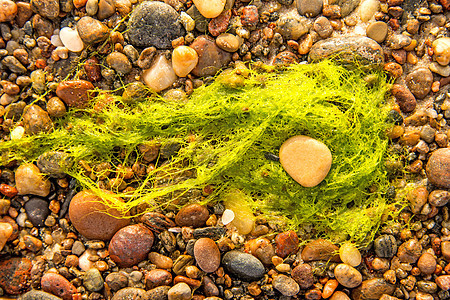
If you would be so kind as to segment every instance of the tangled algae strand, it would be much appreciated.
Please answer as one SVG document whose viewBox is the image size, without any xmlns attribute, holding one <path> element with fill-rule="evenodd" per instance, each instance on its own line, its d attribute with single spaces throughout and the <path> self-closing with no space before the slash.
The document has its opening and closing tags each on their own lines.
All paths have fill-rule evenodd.
<svg viewBox="0 0 450 300">
<path fill-rule="evenodd" d="M 389 205 L 383 195 L 389 184 L 384 166 L 388 141 L 385 135 L 387 110 L 385 100 L 388 85 L 384 74 L 376 71 L 349 70 L 328 61 L 318 63 L 292 65 L 280 71 L 263 72 L 254 70 L 223 72 L 209 85 L 198 88 L 186 102 L 174 101 L 155 96 L 133 104 L 124 104 L 118 96 L 101 110 L 92 108 L 69 112 L 67 116 L 59 121 L 53 132 L 2 143 L 3 164 L 12 159 L 33 161 L 45 151 L 56 150 L 69 153 L 75 161 L 83 160 L 93 164 L 105 161 L 130 165 L 134 163 L 138 146 L 149 141 L 156 141 L 163 146 L 175 142 L 180 146 L 178 152 L 170 158 L 157 157 L 156 167 L 143 179 L 135 182 L 135 191 L 117 194 L 126 201 L 116 203 L 117 208 L 127 211 L 146 202 L 150 207 L 165 206 L 191 191 L 213 186 L 214 193 L 202 199 L 206 202 L 219 200 L 233 190 L 239 190 L 247 195 L 250 206 L 268 214 L 284 216 L 292 226 L 311 224 L 318 233 L 331 238 L 344 235 L 349 239 L 360 242 L 372 237 Z M 307 189 L 295 182 L 283 169 L 279 162 L 268 158 L 277 154 L 283 142 L 294 135 L 306 135 L 323 142 L 332 151 L 333 161 L 329 175 L 317 186 Z M 67 173 L 76 178 L 83 187 L 94 189 L 100 195 L 107 197 L 97 187 L 97 183 L 85 175 L 76 163 Z M 105 97 L 101 95 L 95 100 L 101 102 Z M 363 79 L 367 76 L 372 77 L 371 82 Z M 165 179 L 167 184 L 157 183 Z"/>
</svg>

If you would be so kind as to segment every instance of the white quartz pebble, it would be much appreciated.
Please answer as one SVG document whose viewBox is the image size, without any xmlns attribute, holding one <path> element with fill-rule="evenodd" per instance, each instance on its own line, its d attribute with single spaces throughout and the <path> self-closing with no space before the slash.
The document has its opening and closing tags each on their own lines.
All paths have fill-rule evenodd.
<svg viewBox="0 0 450 300">
<path fill-rule="evenodd" d="M 169 87 L 174 83 L 177 78 L 172 66 L 171 62 L 166 59 L 164 54 L 156 58 L 154 62 L 150 68 L 144 71 L 142 76 L 144 81 L 153 91 L 158 92 L 163 90 Z"/>
<path fill-rule="evenodd" d="M 196 51 L 192 48 L 187 46 L 179 46 L 173 50 L 172 59 L 172 65 L 173 69 L 177 76 L 184 77 L 188 75 L 196 66 L 198 62 L 198 55 Z"/>
<path fill-rule="evenodd" d="M 80 37 L 77 30 L 75 28 L 73 29 L 69 27 L 65 27 L 60 30 L 60 32 L 59 37 L 63 45 L 70 51 L 75 52 L 79 52 L 83 50 L 84 46 L 83 42 Z"/>
<path fill-rule="evenodd" d="M 229 209 L 227 209 L 223 212 L 222 217 L 222 221 L 223 225 L 226 225 L 233 221 L 235 217 L 235 215 L 233 211 Z"/>
<path fill-rule="evenodd" d="M 226 0 L 193 0 L 194 4 L 200 13 L 206 18 L 214 18 L 220 15 L 224 8 L 226 3 Z"/>
</svg>

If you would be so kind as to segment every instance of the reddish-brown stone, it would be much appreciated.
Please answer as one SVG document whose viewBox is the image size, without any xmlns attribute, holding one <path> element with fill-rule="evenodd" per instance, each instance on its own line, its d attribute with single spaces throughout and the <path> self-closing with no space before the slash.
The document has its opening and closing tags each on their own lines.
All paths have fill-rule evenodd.
<svg viewBox="0 0 450 300">
<path fill-rule="evenodd" d="M 100 80 L 102 78 L 101 74 L 101 70 L 100 66 L 99 61 L 96 57 L 91 57 L 85 61 L 84 68 L 88 79 L 92 82 L 96 82 Z"/>
<path fill-rule="evenodd" d="M 0 193 L 1 193 L 7 197 L 11 198 L 17 195 L 18 192 L 16 188 L 3 183 L 1 184 L 0 185 Z"/>
<path fill-rule="evenodd" d="M 15 20 L 16 24 L 20 27 L 23 27 L 26 22 L 31 18 L 32 14 L 32 12 L 30 4 L 25 2 L 17 2 L 17 14 L 15 18 Z"/>
<path fill-rule="evenodd" d="M 57 96 L 63 100 L 69 107 L 82 108 L 87 106 L 89 102 L 90 98 L 89 91 L 95 89 L 91 82 L 83 80 L 70 80 L 68 81 L 64 81 L 60 82 L 57 88 L 56 92 Z"/>
<path fill-rule="evenodd" d="M 209 273 L 216 271 L 220 265 L 220 252 L 216 244 L 212 239 L 208 238 L 200 238 L 195 242 L 194 249 L 194 256 L 196 260 L 198 265 L 204 272 Z"/>
<path fill-rule="evenodd" d="M 215 75 L 219 70 L 231 61 L 231 54 L 223 50 L 218 47 L 213 39 L 205 35 L 203 35 L 196 38 L 190 47 L 197 51 L 199 58 L 197 66 L 190 72 L 199 77 Z"/>
<path fill-rule="evenodd" d="M 61 298 L 64 300 L 72 300 L 72 296 L 78 291 L 73 284 L 69 282 L 66 278 L 58 274 L 54 273 L 45 273 L 41 279 L 41 286 L 43 291 L 48 292 Z"/>
<path fill-rule="evenodd" d="M 334 262 L 341 262 L 338 254 L 339 247 L 333 244 L 329 241 L 322 239 L 318 239 L 310 242 L 303 248 L 301 255 L 302 259 L 306 262 L 318 260 L 330 260 Z"/>
<path fill-rule="evenodd" d="M 228 27 L 230 21 L 231 15 L 231 10 L 227 10 L 222 12 L 219 16 L 213 19 L 209 22 L 208 29 L 210 33 L 214 36 L 217 36 L 226 31 Z"/>
<path fill-rule="evenodd" d="M 295 253 L 297 249 L 299 244 L 299 240 L 297 235 L 294 231 L 290 230 L 290 231 L 283 232 L 278 234 L 275 238 L 276 248 L 276 254 L 281 257 L 284 258 L 291 254 Z"/>
<path fill-rule="evenodd" d="M 392 95 L 396 98 L 396 101 L 403 113 L 404 112 L 410 112 L 414 110 L 416 106 L 417 103 L 415 98 L 413 94 L 404 86 L 398 84 L 394 84 L 392 87 L 391 91 Z"/>
<path fill-rule="evenodd" d="M 29 288 L 29 284 L 30 272 L 32 267 L 32 263 L 29 259 L 25 258 L 14 257 L 0 261 L 0 287 L 4 289 L 5 292 L 12 295 L 16 295 L 20 294 Z"/>
<path fill-rule="evenodd" d="M 258 24 L 259 19 L 259 15 L 257 7 L 253 5 L 249 5 L 251 6 L 246 6 L 242 8 L 241 18 L 241 22 L 243 26 L 250 27 L 252 27 Z"/>
<path fill-rule="evenodd" d="M 167 286 L 171 285 L 172 281 L 172 277 L 171 273 L 166 270 L 160 269 L 155 269 L 148 272 L 145 277 L 145 281 L 147 289 L 150 290 L 159 286 Z"/>
<path fill-rule="evenodd" d="M 184 206 L 177 214 L 175 218 L 175 223 L 179 226 L 191 226 L 195 228 L 198 227 L 204 226 L 206 222 L 209 217 L 209 213 L 207 209 L 203 206 L 198 204 L 189 204 L 191 205 Z"/>
</svg>

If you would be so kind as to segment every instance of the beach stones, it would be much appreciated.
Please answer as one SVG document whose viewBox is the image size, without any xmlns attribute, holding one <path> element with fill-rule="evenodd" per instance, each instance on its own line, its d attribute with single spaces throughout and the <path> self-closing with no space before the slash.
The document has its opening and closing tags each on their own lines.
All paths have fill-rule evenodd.
<svg viewBox="0 0 450 300">
<path fill-rule="evenodd" d="M 340 258 L 344 263 L 349 265 L 353 267 L 360 265 L 362 259 L 360 251 L 357 248 L 354 244 L 350 242 L 345 242 L 339 249 L 339 254 Z"/>
<path fill-rule="evenodd" d="M 429 182 L 437 186 L 442 187 L 448 189 L 450 188 L 450 148 L 441 148 L 433 152 L 427 163 L 426 168 L 427 176 Z"/>
<path fill-rule="evenodd" d="M 299 286 L 292 278 L 285 275 L 279 275 L 274 278 L 274 279 L 272 283 L 273 287 L 285 296 L 293 296 L 297 294 L 300 290 Z"/>
<path fill-rule="evenodd" d="M 194 69 L 198 62 L 198 55 L 196 51 L 190 47 L 186 46 L 179 46 L 173 50 L 172 57 L 172 66 L 174 71 L 177 76 L 182 77 L 186 76 Z"/>
<path fill-rule="evenodd" d="M 140 223 L 134 225 L 130 225 L 123 228 L 116 232 L 112 238 L 109 245 L 109 251 L 111 259 L 118 265 L 121 267 L 130 267 L 137 264 L 146 258 L 153 244 L 154 238 L 152 231 Z"/>
<path fill-rule="evenodd" d="M 353 66 L 356 60 L 361 66 L 374 67 L 381 66 L 384 62 L 384 56 L 383 51 L 380 45 L 372 39 L 362 36 L 352 36 L 350 37 L 331 38 L 319 41 L 312 46 L 309 53 L 309 61 L 319 61 L 324 59 L 336 57 L 335 59 L 341 64 Z"/>
<path fill-rule="evenodd" d="M 91 17 L 85 16 L 80 19 L 77 24 L 76 28 L 80 37 L 84 43 L 93 44 L 101 42 L 108 38 L 109 34 L 109 28 L 101 22 Z"/>
<path fill-rule="evenodd" d="M 399 258 L 400 262 L 412 263 L 416 263 L 422 253 L 422 246 L 418 240 L 414 239 L 411 239 L 403 243 L 398 247 L 397 256 Z"/>
<path fill-rule="evenodd" d="M 194 256 L 200 269 L 207 273 L 211 273 L 217 270 L 220 265 L 220 252 L 216 244 L 212 239 L 208 238 L 200 238 L 195 242 L 194 249 Z"/>
<path fill-rule="evenodd" d="M 62 178 L 66 176 L 65 172 L 72 166 L 73 162 L 71 158 L 67 153 L 59 151 L 50 151 L 42 154 L 38 157 L 37 164 L 38 167 L 41 172 L 51 177 L 56 178 Z"/>
<path fill-rule="evenodd" d="M 200 227 L 205 225 L 207 220 L 209 217 L 209 213 L 206 207 L 198 204 L 190 204 L 185 206 L 181 209 L 179 211 L 175 217 L 175 223 L 179 226 L 191 226 L 195 228 Z"/>
<path fill-rule="evenodd" d="M 110 200 L 102 199 L 89 190 L 84 190 L 75 195 L 71 201 L 69 208 L 69 216 L 72 223 L 79 233 L 89 239 L 109 240 L 121 228 L 129 225 L 130 219 L 116 209 L 108 207 L 107 204 Z M 112 194 L 114 193 L 105 190 L 101 192 Z M 121 201 L 118 197 L 117 201 Z"/>
<path fill-rule="evenodd" d="M 176 284 L 168 290 L 167 299 L 170 300 L 187 300 L 192 299 L 192 293 L 191 289 L 188 284 L 184 283 L 185 282 L 181 282 Z"/>
<path fill-rule="evenodd" d="M 420 271 L 424 274 L 425 274 L 429 275 L 434 273 L 437 265 L 436 258 L 431 254 L 427 252 L 424 252 L 420 257 L 417 263 L 417 265 Z"/>
<path fill-rule="evenodd" d="M 69 282 L 66 278 L 58 274 L 54 273 L 47 273 L 42 276 L 41 281 L 41 286 L 43 291 L 48 292 L 61 298 L 64 300 L 72 300 L 72 295 L 78 292 L 73 284 Z"/>
<path fill-rule="evenodd" d="M 390 258 L 394 256 L 397 252 L 397 245 L 395 237 L 392 235 L 382 235 L 375 239 L 374 243 L 375 253 L 376 253 L 378 257 L 386 258 Z"/>
<path fill-rule="evenodd" d="M 384 294 L 391 295 L 393 294 L 396 286 L 387 282 L 382 278 L 371 278 L 373 279 L 364 280 L 361 285 L 361 286 L 356 289 L 352 291 L 352 295 L 351 299 L 380 299 Z"/>
<path fill-rule="evenodd" d="M 321 142 L 312 138 L 305 136 L 295 136 L 284 142 L 279 151 L 280 162 L 285 171 L 298 183 L 305 187 L 313 187 L 319 184 L 327 175 L 331 167 L 332 159 L 331 153 L 327 146 Z"/>
<path fill-rule="evenodd" d="M 296 252 L 299 244 L 299 240 L 297 235 L 294 231 L 290 230 L 290 231 L 283 232 L 278 234 L 275 238 L 276 248 L 276 254 L 281 257 L 284 258 L 293 253 Z"/>
<path fill-rule="evenodd" d="M 66 48 L 70 51 L 75 52 L 79 52 L 83 50 L 84 46 L 84 44 L 82 40 L 79 35 L 78 31 L 75 28 L 65 27 L 60 30 L 59 36 L 61 41 Z"/>
<path fill-rule="evenodd" d="M 108 54 L 105 60 L 107 65 L 111 68 L 115 70 L 117 73 L 122 75 L 130 73 L 132 69 L 132 65 L 125 54 L 115 51 L 109 54 Z"/>
<path fill-rule="evenodd" d="M 130 299 L 137 300 L 154 299 L 156 298 L 149 297 L 147 294 L 146 290 L 142 289 L 143 288 L 129 287 L 125 287 L 114 294 L 114 296 L 110 299 L 113 300 L 132 300 Z"/>
<path fill-rule="evenodd" d="M 0 0 L 0 23 L 12 21 L 16 15 L 18 10 L 18 7 L 15 2 L 14 2 L 10 0 Z"/>
<path fill-rule="evenodd" d="M 329 241 L 322 239 L 318 239 L 310 242 L 304 247 L 301 253 L 302 259 L 306 262 L 320 260 L 330 260 L 334 262 L 339 262 L 340 260 L 338 253 L 340 247 L 338 247 Z"/>
<path fill-rule="evenodd" d="M 263 264 L 257 258 L 250 254 L 245 253 L 235 250 L 233 250 L 228 252 L 224 255 L 222 260 L 222 264 L 226 270 L 235 276 L 242 280 L 247 281 L 256 281 L 260 279 L 264 276 L 265 270 Z"/>
<path fill-rule="evenodd" d="M 443 37 L 435 40 L 432 44 L 434 55 L 435 60 L 441 65 L 444 66 L 448 65 L 450 61 L 450 37 Z"/>
<path fill-rule="evenodd" d="M 220 15 L 220 14 L 223 10 L 227 1 L 225 0 L 195 0 L 193 1 L 195 6 L 202 15 L 206 18 L 215 18 Z"/>
<path fill-rule="evenodd" d="M 152 65 L 149 69 L 144 70 L 142 77 L 147 86 L 155 92 L 159 92 L 169 87 L 174 83 L 177 78 L 176 74 L 174 70 L 170 61 L 168 61 L 164 55 L 159 55 L 154 61 Z"/>
<path fill-rule="evenodd" d="M 23 164 L 16 170 L 15 177 L 16 186 L 19 195 L 25 195 L 30 194 L 45 197 L 50 193 L 50 189 L 51 185 L 50 181 L 43 176 L 40 171 L 38 167 L 33 164 L 29 163 L 27 164 Z"/>
<path fill-rule="evenodd" d="M 28 292 L 25 292 L 27 293 L 21 295 L 19 299 L 24 300 L 61 300 L 61 298 L 49 293 L 43 291 L 37 290 L 32 290 Z"/>
<path fill-rule="evenodd" d="M 199 77 L 215 75 L 219 70 L 231 61 L 231 55 L 229 52 L 225 51 L 218 47 L 213 39 L 205 35 L 203 35 L 196 38 L 190 46 L 192 48 L 196 51 L 199 57 L 196 67 L 192 70 L 192 74 Z"/>
<path fill-rule="evenodd" d="M 13 295 L 17 295 L 23 292 L 28 289 L 30 282 L 29 283 L 30 274 L 32 266 L 32 262 L 27 258 L 13 257 L 14 258 L 4 259 L 0 262 L 0 287 L 7 293 Z"/>
<path fill-rule="evenodd" d="M 132 13 L 128 25 L 128 35 L 131 44 L 138 47 L 146 47 L 153 46 L 159 49 L 167 49 L 171 48 L 171 41 L 185 34 L 185 30 L 181 22 L 179 15 L 176 10 L 169 5 L 162 2 L 154 1 L 145 1 L 135 8 Z"/>
<path fill-rule="evenodd" d="M 38 134 L 42 132 L 45 133 L 50 132 L 53 128 L 53 123 L 49 116 L 47 112 L 37 105 L 33 105 L 25 107 L 23 115 L 23 121 L 25 132 L 29 135 L 33 135 Z"/>
<path fill-rule="evenodd" d="M 367 27 L 366 32 L 367 37 L 368 37 L 374 40 L 379 43 L 382 43 L 386 38 L 388 31 L 388 26 L 385 22 L 379 21 L 375 21 L 377 22 L 372 23 Z"/>
<path fill-rule="evenodd" d="M 334 271 L 335 277 L 338 282 L 345 287 L 350 288 L 354 288 L 361 284 L 362 280 L 362 276 L 360 272 L 351 266 L 346 264 L 340 264 L 335 267 Z"/>
<path fill-rule="evenodd" d="M 406 84 L 408 88 L 416 98 L 423 99 L 430 92 L 433 81 L 433 76 L 431 72 L 428 68 L 418 68 L 407 75 L 405 79 Z"/>
<path fill-rule="evenodd" d="M 69 80 L 60 82 L 56 90 L 56 93 L 59 98 L 64 101 L 64 103 L 70 107 L 81 108 L 85 107 L 89 103 L 90 97 L 89 99 L 88 91 L 95 89 L 91 82 L 83 80 Z"/>
<path fill-rule="evenodd" d="M 323 0 L 297 0 L 296 3 L 299 14 L 308 17 L 315 17 L 321 12 L 323 5 Z"/>
<path fill-rule="evenodd" d="M 31 9 L 43 17 L 50 19 L 54 19 L 58 17 L 60 10 L 59 0 L 32 0 L 31 2 L 30 0 Z"/>
<path fill-rule="evenodd" d="M 0 251 L 1 251 L 7 242 L 8 240 L 12 235 L 14 229 L 13 229 L 12 225 L 6 222 L 0 222 Z"/>
<path fill-rule="evenodd" d="M 50 213 L 48 206 L 49 205 L 48 201 L 38 198 L 31 198 L 30 200 L 26 202 L 24 206 L 28 219 L 34 226 L 39 227 L 44 226 L 44 223 L 46 219 Z"/>
<path fill-rule="evenodd" d="M 391 92 L 400 108 L 402 112 L 409 112 L 413 111 L 416 107 L 417 103 L 416 99 L 409 89 L 403 86 L 404 85 L 394 84 L 392 87 Z"/>
<path fill-rule="evenodd" d="M 297 282 L 302 289 L 306 289 L 312 286 L 314 282 L 314 276 L 312 268 L 309 264 L 305 263 L 303 263 L 298 265 L 292 270 L 291 275 L 293 279 Z"/>
</svg>

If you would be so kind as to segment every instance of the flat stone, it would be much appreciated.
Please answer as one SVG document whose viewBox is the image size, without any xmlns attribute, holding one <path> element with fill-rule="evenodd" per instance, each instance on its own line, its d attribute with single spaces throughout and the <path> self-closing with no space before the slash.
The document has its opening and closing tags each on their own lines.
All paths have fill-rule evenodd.
<svg viewBox="0 0 450 300">
<path fill-rule="evenodd" d="M 301 256 L 304 261 L 307 262 L 319 260 L 329 260 L 335 262 L 339 262 L 340 260 L 338 253 L 339 247 L 335 245 L 329 241 L 322 239 L 318 239 L 310 242 L 304 247 L 301 253 Z"/>
<path fill-rule="evenodd" d="M 183 207 L 179 211 L 175 217 L 175 223 L 179 226 L 191 226 L 195 228 L 200 227 L 205 225 L 207 220 L 209 217 L 209 213 L 206 207 L 198 204 L 190 204 Z"/>
<path fill-rule="evenodd" d="M 172 47 L 171 42 L 181 36 L 184 36 L 185 30 L 181 22 L 179 15 L 176 10 L 169 5 L 162 2 L 154 1 L 144 1 L 134 9 L 130 17 L 128 24 L 128 35 L 131 44 L 138 47 L 146 47 L 153 46 L 159 49 L 168 49 Z"/>
<path fill-rule="evenodd" d="M 431 72 L 428 68 L 418 68 L 413 71 L 406 76 L 405 81 L 407 86 L 412 93 L 416 98 L 423 99 L 430 92 L 433 81 L 433 76 Z"/>
<path fill-rule="evenodd" d="M 294 231 L 290 230 L 290 231 L 283 232 L 276 235 L 275 239 L 276 247 L 276 254 L 282 258 L 286 258 L 287 256 L 296 252 L 298 248 L 299 244 L 299 240 L 297 235 Z"/>
<path fill-rule="evenodd" d="M 300 290 L 299 286 L 292 278 L 285 275 L 279 275 L 274 278 L 274 279 L 272 283 L 273 287 L 277 290 L 283 295 L 288 297 L 296 295 Z"/>
<path fill-rule="evenodd" d="M 345 287 L 350 288 L 354 288 L 360 285 L 362 281 L 362 276 L 360 272 L 351 266 L 346 264 L 340 264 L 335 267 L 334 272 L 335 277 L 338 282 Z"/>
<path fill-rule="evenodd" d="M 19 195 L 25 195 L 30 194 L 45 197 L 50 193 L 50 189 L 51 185 L 50 181 L 43 176 L 37 166 L 33 164 L 29 163 L 27 164 L 23 164 L 16 170 L 15 177 L 16 187 L 18 191 Z"/>
<path fill-rule="evenodd" d="M 154 61 L 150 68 L 145 70 L 142 75 L 142 78 L 146 85 L 155 92 L 159 92 L 165 89 L 170 87 L 176 81 L 177 77 L 170 61 L 168 61 L 164 55 L 159 55 Z"/>
<path fill-rule="evenodd" d="M 39 290 L 32 290 L 28 292 L 25 292 L 27 293 L 21 295 L 18 299 L 23 300 L 61 300 L 61 298 L 49 293 Z"/>
<path fill-rule="evenodd" d="M 32 10 L 37 13 L 46 18 L 50 19 L 54 19 L 58 17 L 60 10 L 59 1 L 57 0 L 31 0 L 30 3 Z"/>
<path fill-rule="evenodd" d="M 56 93 L 59 98 L 64 101 L 64 103 L 70 107 L 79 108 L 83 108 L 87 106 L 90 100 L 88 92 L 94 89 L 94 87 L 91 82 L 83 80 L 69 80 L 60 82 L 56 90 Z"/>
<path fill-rule="evenodd" d="M 426 168 L 427 176 L 429 182 L 439 187 L 450 189 L 450 148 L 440 148 L 433 152 L 427 163 Z"/>
<path fill-rule="evenodd" d="M 72 296 L 78 291 L 73 284 L 69 282 L 66 278 L 61 275 L 54 273 L 45 273 L 41 279 L 41 287 L 43 291 L 48 292 L 61 298 L 64 300 L 72 300 Z"/>
<path fill-rule="evenodd" d="M 240 45 L 239 40 L 235 35 L 228 33 L 221 33 L 216 39 L 216 45 L 221 49 L 228 52 L 236 52 L 239 48 Z"/>
<path fill-rule="evenodd" d="M 311 17 L 315 17 L 321 13 L 323 5 L 323 0 L 298 0 L 297 2 L 296 0 L 297 9 L 300 15 L 303 15 L 310 18 Z"/>
<path fill-rule="evenodd" d="M 110 242 L 108 249 L 112 260 L 120 267 L 130 267 L 135 265 L 147 258 L 147 256 L 150 251 L 154 241 L 154 237 L 152 231 L 143 225 L 141 223 L 124 227 L 115 233 Z"/>
<path fill-rule="evenodd" d="M 15 2 L 14 2 L 10 0 L 0 0 L 0 23 L 12 21 L 15 17 L 17 13 L 18 9 L 18 7 Z"/>
<path fill-rule="evenodd" d="M 367 37 L 368 37 L 374 40 L 379 43 L 382 43 L 386 38 L 388 31 L 388 26 L 385 22 L 379 21 L 375 21 L 377 22 L 372 23 L 367 27 L 366 32 Z"/>
<path fill-rule="evenodd" d="M 25 129 L 25 133 L 29 135 L 33 135 L 41 133 L 46 133 L 50 132 L 53 128 L 53 123 L 49 116 L 47 112 L 37 105 L 33 104 L 25 107 L 23 115 L 23 124 Z"/>
<path fill-rule="evenodd" d="M 374 278 L 372 279 L 364 280 L 361 285 L 361 286 L 353 290 L 351 299 L 359 300 L 380 299 L 384 294 L 391 295 L 393 294 L 395 289 L 395 285 L 388 283 L 382 278 Z"/>
<path fill-rule="evenodd" d="M 359 8 L 359 16 L 360 14 L 361 21 L 365 22 L 369 21 L 373 17 L 375 13 L 379 11 L 380 8 L 380 4 L 378 0 L 366 0 L 361 3 L 361 4 Z"/>
<path fill-rule="evenodd" d="M 439 287 L 441 289 L 445 291 L 450 290 L 450 275 L 441 275 L 443 276 L 439 276 L 435 279 L 436 283 Z"/>
<path fill-rule="evenodd" d="M 431 71 L 441 76 L 446 77 L 450 76 L 450 67 L 449 65 L 443 66 L 436 62 L 433 62 L 428 66 Z"/>
<path fill-rule="evenodd" d="M 220 265 L 220 252 L 216 244 L 212 239 L 208 238 L 200 238 L 195 242 L 194 249 L 194 256 L 198 265 L 200 269 L 207 273 L 211 273 L 216 271 Z"/>
<path fill-rule="evenodd" d="M 220 14 L 223 10 L 227 1 L 225 0 L 193 0 L 193 2 L 195 6 L 202 15 L 206 18 L 215 18 L 220 15 Z"/>
<path fill-rule="evenodd" d="M 198 62 L 198 55 L 196 51 L 192 48 L 187 46 L 179 46 L 173 50 L 172 57 L 172 66 L 174 71 L 177 76 L 182 77 L 186 77 L 196 66 Z"/>
<path fill-rule="evenodd" d="M 196 38 L 190 46 L 192 48 L 196 51 L 199 57 L 197 65 L 191 72 L 193 75 L 201 77 L 206 76 L 211 76 L 216 74 L 220 69 L 228 64 L 231 60 L 231 54 L 228 52 L 223 50 L 218 47 L 213 39 L 207 36 L 203 35 Z"/>
<path fill-rule="evenodd" d="M 77 24 L 76 28 L 80 37 L 84 43 L 89 44 L 93 44 L 101 42 L 107 39 L 110 31 L 108 27 L 101 22 L 89 16 L 85 16 L 80 19 Z"/>
<path fill-rule="evenodd" d="M 72 223 L 79 233 L 89 239 L 109 240 L 121 228 L 130 224 L 130 218 L 123 218 L 129 214 L 124 215 L 117 210 L 116 209 L 107 207 L 103 201 L 109 201 L 105 199 L 101 199 L 88 189 L 80 192 L 73 197 L 70 203 L 69 210 L 69 216 Z M 112 192 L 104 191 L 103 192 L 112 194 Z"/>
<path fill-rule="evenodd" d="M 0 260 L 0 287 L 7 293 L 13 295 L 18 295 L 22 293 L 28 289 L 30 284 L 30 278 L 32 263 L 28 258 L 13 257 Z"/>
<path fill-rule="evenodd" d="M 132 287 L 125 287 L 115 293 L 111 300 L 129 300 L 133 299 L 134 300 L 153 300 L 153 298 L 148 297 L 147 293 L 144 289 L 140 288 Z"/>
<path fill-rule="evenodd" d="M 7 56 L 2 59 L 1 63 L 8 68 L 11 72 L 19 74 L 23 74 L 27 72 L 27 70 L 20 61 L 13 56 Z"/>
<path fill-rule="evenodd" d="M 435 40 L 432 44 L 434 55 L 435 60 L 441 65 L 444 66 L 448 65 L 450 61 L 450 38 L 448 37 L 443 37 Z"/>
<path fill-rule="evenodd" d="M 326 145 L 319 141 L 306 136 L 294 136 L 284 142 L 279 151 L 280 162 L 285 171 L 298 183 L 305 187 L 313 187 L 319 184 L 327 175 L 331 167 L 332 157 L 330 150 Z"/>
<path fill-rule="evenodd" d="M 257 258 L 250 254 L 245 253 L 235 250 L 233 250 L 228 252 L 223 256 L 222 263 L 225 269 L 233 275 L 242 280 L 247 281 L 256 281 L 260 279 L 264 276 L 265 270 L 263 264 Z"/>
</svg>

